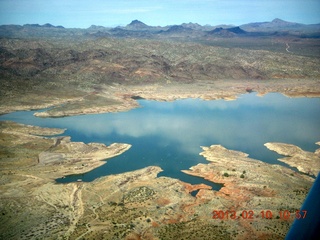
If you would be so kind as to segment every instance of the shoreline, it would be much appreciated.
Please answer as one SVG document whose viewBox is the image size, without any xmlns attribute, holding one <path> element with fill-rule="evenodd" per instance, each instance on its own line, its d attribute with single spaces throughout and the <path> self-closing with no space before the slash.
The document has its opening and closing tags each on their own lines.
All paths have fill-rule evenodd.
<svg viewBox="0 0 320 240">
<path fill-rule="evenodd" d="M 62 97 L 58 101 L 57 99 L 43 105 L 21 105 L 5 106 L 5 100 L 3 106 L 0 106 L 0 115 L 12 112 L 19 111 L 38 110 L 50 107 L 51 110 L 35 113 L 36 117 L 61 117 L 112 112 L 119 112 L 128 111 L 140 106 L 134 98 L 142 98 L 147 100 L 166 101 L 171 101 L 188 98 L 198 98 L 206 100 L 218 100 L 223 99 L 227 101 L 236 99 L 239 94 L 249 93 L 245 90 L 249 87 L 252 91 L 256 92 L 259 97 L 269 93 L 274 92 L 280 93 L 287 97 L 320 97 L 320 80 L 306 79 L 300 80 L 294 79 L 274 80 L 258 80 L 221 80 L 196 82 L 187 84 L 154 84 L 142 86 L 137 85 L 127 86 L 126 87 L 118 86 L 113 87 L 109 86 L 101 86 L 102 90 L 97 92 L 83 92 L 81 97 L 69 98 Z M 303 85 L 300 84 L 303 80 Z"/>
</svg>

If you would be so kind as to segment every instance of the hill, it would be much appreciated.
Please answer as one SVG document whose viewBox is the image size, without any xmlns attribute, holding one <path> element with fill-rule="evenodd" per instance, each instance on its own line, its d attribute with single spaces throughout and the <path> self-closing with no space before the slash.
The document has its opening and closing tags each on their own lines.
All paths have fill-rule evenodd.
<svg viewBox="0 0 320 240">
<path fill-rule="evenodd" d="M 143 30 L 150 29 L 150 27 L 144 23 L 138 20 L 134 20 L 124 28 L 127 28 L 125 29 L 136 30 Z"/>
<path fill-rule="evenodd" d="M 282 20 L 282 19 L 277 18 L 269 22 L 262 22 L 250 23 L 239 26 L 243 29 L 247 31 L 261 31 L 265 32 L 284 31 L 295 31 L 314 32 L 319 32 L 320 30 L 320 24 L 308 24 L 310 25 L 305 24 L 290 22 Z"/>
<path fill-rule="evenodd" d="M 225 29 L 221 27 L 217 28 L 216 28 L 213 30 L 208 32 L 208 34 L 214 35 L 218 35 L 226 37 L 231 37 L 236 35 L 240 35 L 247 34 L 247 32 L 243 30 L 239 27 L 234 27 Z"/>
</svg>

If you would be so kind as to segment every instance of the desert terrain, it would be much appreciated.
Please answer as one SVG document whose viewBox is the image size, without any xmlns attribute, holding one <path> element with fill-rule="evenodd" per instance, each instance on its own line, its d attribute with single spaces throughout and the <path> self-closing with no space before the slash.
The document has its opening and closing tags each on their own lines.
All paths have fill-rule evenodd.
<svg viewBox="0 0 320 240">
<path fill-rule="evenodd" d="M 288 231 L 310 188 L 320 169 L 320 151 L 307 152 L 298 147 L 284 143 L 266 143 L 267 148 L 287 157 L 279 160 L 298 168 L 298 172 L 279 165 L 271 165 L 219 145 L 203 146 L 201 154 L 208 162 L 182 171 L 187 174 L 200 177 L 223 185 L 217 192 L 204 184 L 192 185 L 173 178 L 156 176 L 162 169 L 156 166 L 150 166 L 136 171 L 103 177 L 90 182 L 79 181 L 66 184 L 56 184 L 55 179 L 69 175 L 87 172 L 103 164 L 108 164 L 108 159 L 129 150 L 130 145 L 125 143 L 103 144 L 74 142 L 67 136 L 55 137 L 65 129 L 51 129 L 0 121 L 0 239 L 283 239 Z M 262 27 L 257 30 L 248 25 L 237 28 L 211 28 L 194 25 L 182 25 L 163 28 L 149 27 L 136 20 L 125 27 L 112 29 L 96 26 L 85 29 L 67 29 L 50 25 L 0 26 L 0 113 L 5 114 L 13 111 L 50 108 L 45 111 L 37 113 L 36 117 L 62 117 L 75 115 L 125 111 L 139 107 L 138 98 L 161 101 L 171 101 L 182 98 L 191 98 L 235 100 L 239 94 L 254 91 L 261 95 L 271 92 L 278 92 L 290 97 L 320 97 L 319 44 L 318 35 L 320 31 L 309 26 L 301 26 L 297 29 L 283 29 L 283 22 L 276 21 L 270 23 L 278 33 L 268 32 Z M 283 219 L 283 211 L 290 212 L 290 217 Z M 195 198 L 189 193 L 195 190 L 199 190 Z M 224 217 L 215 214 L 223 211 Z"/>
</svg>

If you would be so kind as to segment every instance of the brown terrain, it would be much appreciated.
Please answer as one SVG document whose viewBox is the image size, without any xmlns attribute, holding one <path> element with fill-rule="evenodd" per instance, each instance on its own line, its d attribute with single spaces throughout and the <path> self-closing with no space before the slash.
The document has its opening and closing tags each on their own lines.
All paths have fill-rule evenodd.
<svg viewBox="0 0 320 240">
<path fill-rule="evenodd" d="M 208 164 L 199 164 L 183 172 L 224 185 L 218 192 L 203 184 L 193 185 L 169 177 L 156 177 L 162 171 L 159 167 L 151 166 L 131 172 L 102 177 L 91 182 L 77 182 L 59 185 L 54 180 L 68 175 L 84 173 L 106 163 L 105 159 L 118 155 L 130 148 L 129 144 L 115 143 L 108 146 L 97 143 L 86 144 L 72 141 L 69 136 L 55 137 L 54 135 L 64 133 L 64 129 L 52 129 L 23 125 L 11 122 L 0 122 L 0 239 L 283 239 L 293 222 L 295 211 L 300 208 L 320 169 L 319 150 L 314 153 L 302 151 L 299 147 L 283 143 L 266 143 L 266 147 L 287 157 L 279 160 L 297 168 L 297 172 L 278 165 L 271 165 L 249 157 L 244 153 L 230 150 L 218 145 L 203 148 L 202 155 L 208 160 Z M 107 29 L 95 26 L 85 30 L 57 28 L 50 26 L 0 26 L 0 113 L 53 107 L 44 112 L 37 113 L 37 117 L 59 117 L 107 112 L 126 111 L 139 106 L 135 99 L 142 98 L 160 101 L 171 101 L 181 98 L 194 98 L 235 100 L 239 94 L 254 91 L 261 95 L 271 92 L 279 92 L 289 97 L 320 97 L 319 42 L 315 36 L 319 33 L 299 31 L 271 33 L 243 32 L 237 28 L 217 30 L 196 28 L 192 25 L 159 29 L 139 24 L 141 31 L 137 30 L 137 26 L 134 22 L 125 28 Z M 280 211 L 290 211 L 291 217 L 284 220 L 280 215 Z M 224 211 L 225 218 L 214 217 L 213 211 Z M 242 27 L 247 31 L 253 31 L 251 25 Z M 194 198 L 190 193 L 195 190 L 200 190 Z"/>
</svg>

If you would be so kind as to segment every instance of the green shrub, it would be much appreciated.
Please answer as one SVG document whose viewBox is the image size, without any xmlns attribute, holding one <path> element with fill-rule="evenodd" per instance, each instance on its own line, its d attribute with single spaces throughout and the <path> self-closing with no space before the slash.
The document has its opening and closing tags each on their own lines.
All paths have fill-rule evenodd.
<svg viewBox="0 0 320 240">
<path fill-rule="evenodd" d="M 223 176 L 228 177 L 229 177 L 229 174 L 225 172 L 223 175 Z"/>
</svg>

